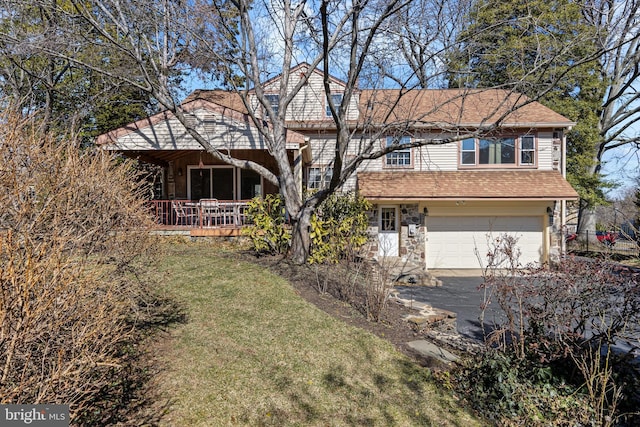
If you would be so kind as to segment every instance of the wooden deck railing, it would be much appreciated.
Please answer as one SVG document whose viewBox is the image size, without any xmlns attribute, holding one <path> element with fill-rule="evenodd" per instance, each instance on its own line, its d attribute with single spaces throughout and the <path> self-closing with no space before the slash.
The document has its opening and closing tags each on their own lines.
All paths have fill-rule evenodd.
<svg viewBox="0 0 640 427">
<path fill-rule="evenodd" d="M 246 212 L 249 200 L 227 200 L 206 199 L 202 200 L 153 200 L 148 202 L 150 211 L 156 223 L 162 227 L 207 228 L 229 227 L 238 229 L 249 222 Z"/>
</svg>

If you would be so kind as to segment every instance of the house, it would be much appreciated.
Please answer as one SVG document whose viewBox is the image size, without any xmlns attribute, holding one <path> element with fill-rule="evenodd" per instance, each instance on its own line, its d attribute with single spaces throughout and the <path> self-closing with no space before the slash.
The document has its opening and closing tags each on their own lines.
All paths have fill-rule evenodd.
<svg viewBox="0 0 640 427">
<path fill-rule="evenodd" d="M 501 90 L 446 89 L 442 90 L 375 90 L 359 89 L 347 109 L 353 136 L 348 155 L 355 156 L 371 143 L 378 147 L 400 143 L 400 150 L 361 163 L 355 175 L 344 184 L 344 189 L 356 189 L 374 205 L 370 215 L 371 233 L 376 236 L 372 255 L 398 257 L 423 264 L 427 269 L 452 268 L 477 268 L 484 264 L 488 247 L 495 238 L 506 233 L 517 238 L 522 262 L 547 262 L 564 252 L 562 234 L 566 213 L 566 201 L 578 199 L 578 195 L 565 179 L 565 134 L 575 123 L 526 97 Z M 278 191 L 253 171 L 225 165 L 204 152 L 174 116 L 168 113 L 160 113 L 98 137 L 97 143 L 106 148 L 162 166 L 164 173 L 159 187 L 158 222 L 165 224 L 186 226 L 195 235 L 211 233 L 235 222 L 217 218 L 206 226 L 201 215 L 182 211 L 178 218 L 176 209 L 187 208 L 201 199 L 216 199 L 240 206 L 243 200 Z M 327 105 L 322 72 L 302 63 L 291 71 L 291 85 L 304 77 L 309 77 L 287 111 L 287 151 L 300 185 L 310 189 L 323 187 L 330 173 L 336 130 Z M 238 95 L 219 90 L 193 92 L 183 103 L 197 128 L 213 144 L 238 158 L 254 160 L 275 171 L 275 165 L 261 136 L 247 114 L 247 110 Z M 279 106 L 276 77 L 265 85 L 272 108 Z M 339 103 L 345 86 L 339 79 L 332 78 L 330 83 L 334 102 Z M 488 133 L 473 133 L 502 116 L 501 126 Z M 419 139 L 430 140 L 430 144 L 418 147 L 407 146 Z M 510 113 L 510 106 L 524 101 L 525 105 Z M 460 135 L 470 135 L 460 141 Z"/>
</svg>

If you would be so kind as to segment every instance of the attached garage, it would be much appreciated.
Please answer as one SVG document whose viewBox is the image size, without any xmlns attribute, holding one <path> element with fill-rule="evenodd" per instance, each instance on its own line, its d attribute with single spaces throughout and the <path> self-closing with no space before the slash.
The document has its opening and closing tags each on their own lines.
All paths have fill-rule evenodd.
<svg viewBox="0 0 640 427">
<path fill-rule="evenodd" d="M 497 238 L 502 235 L 507 234 L 517 239 L 517 245 L 521 252 L 520 263 L 524 265 L 530 262 L 540 262 L 544 256 L 544 217 L 540 216 L 505 217 L 476 217 L 463 216 L 435 217 L 431 216 L 426 219 L 426 263 L 428 269 L 475 268 L 480 268 L 487 265 L 486 256 L 489 246 L 489 240 Z"/>
<path fill-rule="evenodd" d="M 374 204 L 374 212 L 396 205 L 400 224 L 397 230 L 399 243 L 398 251 L 400 258 L 423 264 L 428 269 L 477 269 L 487 265 L 486 256 L 490 246 L 488 241 L 506 234 L 517 239 L 517 246 L 521 252 L 519 259 L 521 265 L 551 261 L 563 253 L 563 235 L 566 209 L 564 200 L 577 200 L 578 194 L 557 170 L 480 170 L 401 172 L 394 171 L 362 172 L 358 174 L 359 193 Z M 387 232 L 378 219 L 376 232 L 380 235 Z"/>
</svg>

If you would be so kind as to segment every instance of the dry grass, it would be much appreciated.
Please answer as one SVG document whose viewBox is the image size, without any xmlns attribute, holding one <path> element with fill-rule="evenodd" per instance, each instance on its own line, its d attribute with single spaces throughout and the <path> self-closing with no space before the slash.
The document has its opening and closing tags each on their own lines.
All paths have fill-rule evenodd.
<svg viewBox="0 0 640 427">
<path fill-rule="evenodd" d="M 368 333 L 338 321 L 301 299 L 287 282 L 258 266 L 241 261 L 213 244 L 174 244 L 163 261 L 166 278 L 166 290 L 184 305 L 188 321 L 173 329 L 160 357 L 165 370 L 160 380 L 164 395 L 173 401 L 163 423 L 171 426 L 276 425 L 333 426 L 352 425 L 375 426 L 460 425 L 471 426 L 480 424 L 473 416 L 458 407 L 455 399 L 448 393 L 438 389 L 427 370 L 416 365 L 386 342 Z"/>
</svg>

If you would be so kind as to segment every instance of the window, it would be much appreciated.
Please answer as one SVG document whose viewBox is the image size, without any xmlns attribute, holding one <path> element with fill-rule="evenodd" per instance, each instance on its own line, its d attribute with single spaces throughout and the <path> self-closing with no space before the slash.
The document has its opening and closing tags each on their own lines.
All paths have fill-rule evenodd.
<svg viewBox="0 0 640 427">
<path fill-rule="evenodd" d="M 386 155 L 385 162 L 385 166 L 390 167 L 412 167 L 411 156 L 411 147 L 407 147 L 405 148 L 400 148 Z M 411 139 L 409 136 L 395 137 L 388 136 L 386 140 L 386 146 L 389 147 L 396 144 L 401 146 L 411 144 Z"/>
<path fill-rule="evenodd" d="M 235 195 L 234 191 L 235 185 L 235 177 L 234 168 L 223 166 L 212 166 L 206 165 L 202 167 L 198 166 L 188 166 L 187 185 L 187 197 L 192 200 L 197 200 L 205 198 L 216 198 L 222 200 L 235 200 Z"/>
<path fill-rule="evenodd" d="M 320 189 L 322 182 L 322 175 L 321 168 L 317 167 L 309 167 L 307 170 L 307 189 Z"/>
<path fill-rule="evenodd" d="M 261 196 L 262 194 L 262 180 L 261 176 L 257 173 L 251 170 L 245 169 L 240 169 L 240 197 L 242 200 L 246 200 Z"/>
<path fill-rule="evenodd" d="M 530 135 L 525 136 L 521 137 L 520 156 L 520 163 L 524 165 L 535 165 L 535 140 L 534 136 Z"/>
<path fill-rule="evenodd" d="M 475 139 L 471 138 L 467 138 L 461 142 L 461 164 L 466 165 L 476 165 L 476 146 Z"/>
<path fill-rule="evenodd" d="M 265 101 L 269 103 L 275 115 L 276 113 L 276 116 L 279 110 L 279 95 L 275 94 L 268 94 L 266 95 L 265 96 Z"/>
<path fill-rule="evenodd" d="M 477 139 L 470 138 L 460 141 L 460 164 L 464 166 L 535 166 L 536 158 L 535 135 L 525 135 L 519 138 L 513 137 L 488 137 Z"/>
<path fill-rule="evenodd" d="M 331 94 L 331 99 L 335 108 L 338 109 L 340 106 L 342 102 L 343 98 L 343 94 Z M 331 111 L 329 105 L 327 101 L 325 109 L 326 117 L 332 117 Z"/>
<path fill-rule="evenodd" d="M 330 182 L 333 171 L 333 168 L 330 166 L 323 167 L 317 166 L 307 167 L 307 189 L 316 189 L 327 188 Z"/>
<path fill-rule="evenodd" d="M 396 231 L 396 212 L 395 208 L 391 208 L 381 207 L 380 226 L 380 231 Z"/>
<path fill-rule="evenodd" d="M 479 140 L 479 164 L 515 164 L 516 160 L 515 151 L 515 138 L 488 138 Z"/>
</svg>

